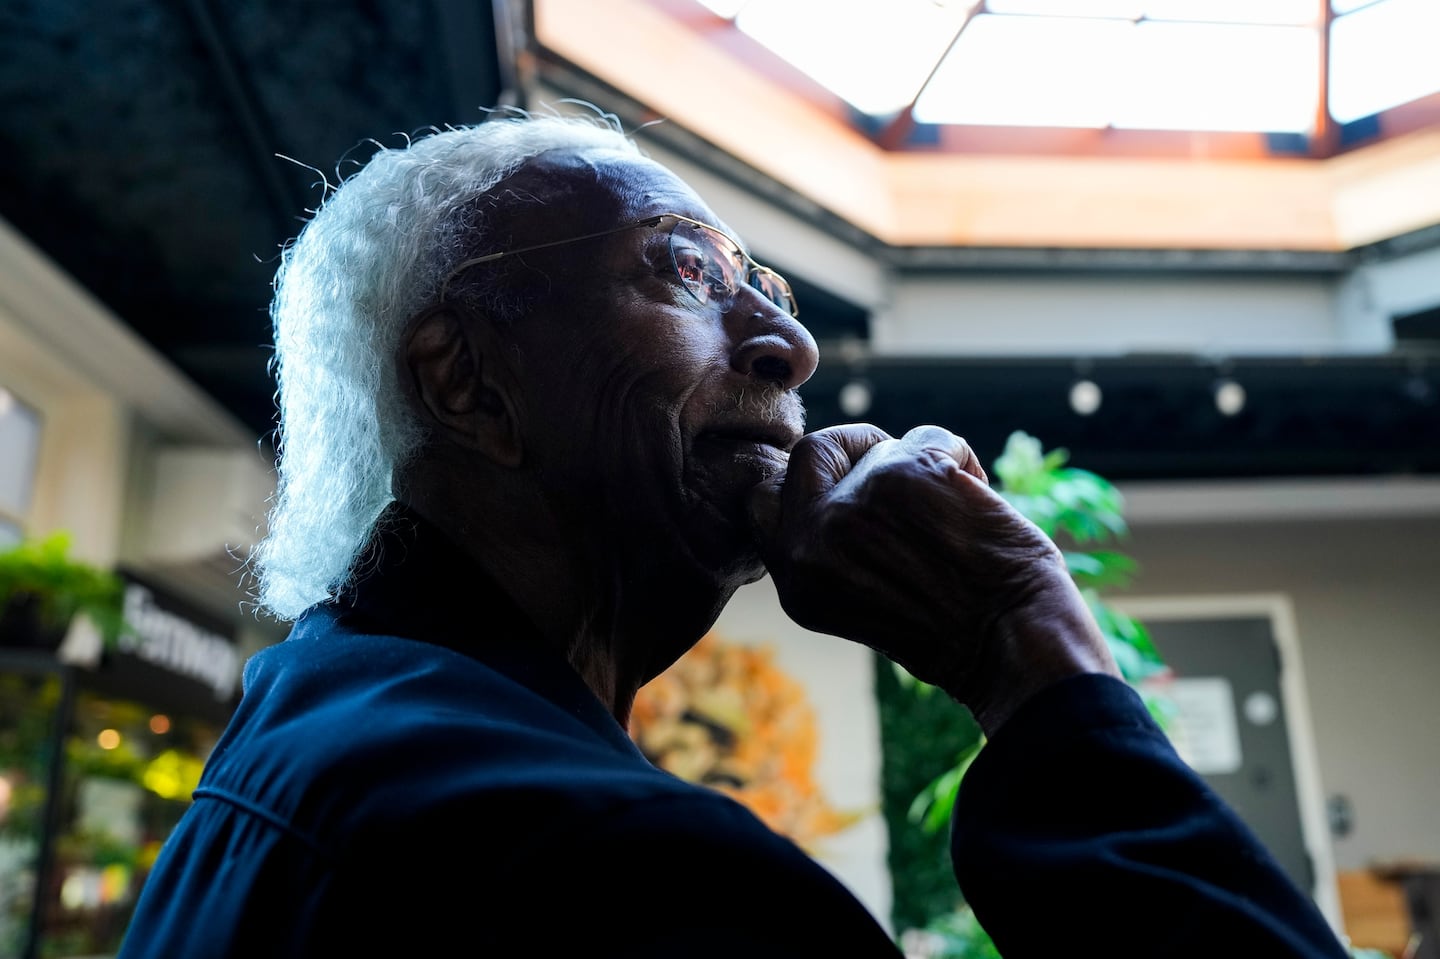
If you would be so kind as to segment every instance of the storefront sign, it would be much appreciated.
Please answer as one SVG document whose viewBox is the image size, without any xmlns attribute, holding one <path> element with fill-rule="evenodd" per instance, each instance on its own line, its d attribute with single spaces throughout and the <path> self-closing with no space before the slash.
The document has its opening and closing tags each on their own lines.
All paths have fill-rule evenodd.
<svg viewBox="0 0 1440 959">
<path fill-rule="evenodd" d="M 211 690 L 217 700 L 227 701 L 235 694 L 240 678 L 240 657 L 233 640 L 176 611 L 150 588 L 136 581 L 126 581 L 124 604 L 124 617 L 129 629 L 120 636 L 118 646 L 120 652 L 135 656 L 155 666 L 203 684 Z"/>
</svg>

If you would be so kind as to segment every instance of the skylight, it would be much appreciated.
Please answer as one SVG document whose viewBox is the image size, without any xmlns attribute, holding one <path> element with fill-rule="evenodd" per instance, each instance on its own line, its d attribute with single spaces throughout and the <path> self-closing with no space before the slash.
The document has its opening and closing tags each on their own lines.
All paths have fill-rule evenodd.
<svg viewBox="0 0 1440 959">
<path fill-rule="evenodd" d="M 753 39 L 840 97 L 857 111 L 882 122 L 909 112 L 919 123 L 1076 128 L 1313 134 L 1321 111 L 1322 76 L 1329 69 L 1329 109 L 1336 123 L 1348 123 L 1440 90 L 1440 59 L 1429 50 L 1440 33 L 1440 4 L 1433 0 L 1327 0 L 1333 6 L 1328 63 L 1322 62 L 1325 0 L 886 0 L 698 0 Z"/>
<path fill-rule="evenodd" d="M 883 5 L 870 0 L 767 0 L 745 4 L 736 18 L 737 27 L 836 93 L 863 113 L 885 116 L 910 105 L 968 15 L 968 3 L 943 3 L 932 0 L 889 0 Z"/>
<path fill-rule="evenodd" d="M 985 12 L 997 14 L 1021 14 L 1066 17 L 1096 17 L 1137 20 L 1143 17 L 1156 20 L 1177 20 L 1222 23 L 1309 25 L 1317 22 L 1318 6 L 1315 0 L 989 0 Z"/>
<path fill-rule="evenodd" d="M 1109 107 L 1121 75 L 1114 67 L 1114 55 L 1124 46 L 1132 24 L 1119 20 L 1085 20 L 1033 17 L 981 16 L 968 26 L 915 105 L 915 118 L 921 122 L 1043 126 L 1104 127 L 1110 120 Z"/>
<path fill-rule="evenodd" d="M 1331 32 L 1330 69 L 1330 111 L 1338 123 L 1353 121 L 1440 90 L 1440 59 L 1435 48 L 1440 36 L 1440 4 L 1433 0 L 1383 0 L 1336 19 Z"/>
</svg>

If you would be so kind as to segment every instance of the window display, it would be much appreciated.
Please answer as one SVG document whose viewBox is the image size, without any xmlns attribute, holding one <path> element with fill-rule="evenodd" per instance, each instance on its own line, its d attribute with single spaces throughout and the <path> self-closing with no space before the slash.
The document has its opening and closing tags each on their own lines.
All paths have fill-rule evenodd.
<svg viewBox="0 0 1440 959">
<path fill-rule="evenodd" d="M 54 848 L 54 863 L 42 913 L 40 957 L 89 956 L 116 952 L 140 887 L 161 846 L 187 806 L 221 728 L 205 720 L 170 715 L 146 705 L 82 690 L 77 694 L 71 727 L 65 741 L 65 773 Z"/>
<path fill-rule="evenodd" d="M 105 648 L 96 662 L 78 665 L 46 648 L 18 645 L 0 621 L 0 959 L 96 959 L 116 953 L 138 894 L 168 835 L 183 814 L 238 696 L 238 655 L 224 626 L 185 606 L 157 586 L 125 575 L 129 635 Z"/>
</svg>

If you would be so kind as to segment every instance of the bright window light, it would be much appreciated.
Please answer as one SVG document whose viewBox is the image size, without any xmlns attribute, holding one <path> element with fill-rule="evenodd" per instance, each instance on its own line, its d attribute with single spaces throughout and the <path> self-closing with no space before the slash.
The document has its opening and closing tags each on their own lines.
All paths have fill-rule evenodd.
<svg viewBox="0 0 1440 959">
<path fill-rule="evenodd" d="M 1317 0 L 990 0 L 986 8 L 989 13 L 1089 18 L 1093 17 L 1137 20 L 1142 18 L 1212 22 L 1302 25 L 1317 23 L 1319 11 Z"/>
<path fill-rule="evenodd" d="M 42 425 L 39 413 L 22 402 L 0 385 L 0 517 L 24 518 L 29 508 L 35 479 L 38 468 Z"/>
<path fill-rule="evenodd" d="M 1315 25 L 1319 20 L 1320 4 L 1315 0 L 1150 0 L 1144 4 L 1146 16 L 1153 19 L 1178 20 L 1218 23 L 1289 25 Z"/>
<path fill-rule="evenodd" d="M 1139 18 L 1144 12 L 1147 5 L 1143 0 L 988 0 L 987 12 L 998 14 L 1012 14 L 1083 18 L 1113 18 L 1133 20 Z"/>
<path fill-rule="evenodd" d="M 1312 129 L 1318 109 L 1319 37 L 1313 28 L 1165 22 L 1142 22 L 1136 26 L 1131 60 L 1126 65 L 1111 123 L 1120 128 L 1213 131 L 1302 132 Z"/>
<path fill-rule="evenodd" d="M 1436 41 L 1440 36 L 1440 4 L 1434 0 L 1386 0 L 1336 19 L 1331 27 L 1329 109 L 1336 122 L 1348 123 L 1440 90 L 1440 57 L 1436 53 Z"/>
<path fill-rule="evenodd" d="M 1123 57 L 1134 27 L 1126 20 L 1002 16 L 987 15 L 974 18 L 917 102 L 914 113 L 920 122 L 1104 128 L 1109 122 L 1114 96 L 1114 64 Z"/>
<path fill-rule="evenodd" d="M 1376 0 L 1332 0 L 1331 7 L 1336 15 L 1342 15 L 1353 11 L 1376 2 Z"/>
<path fill-rule="evenodd" d="M 975 18 L 916 104 L 916 118 L 922 122 L 1033 126 L 1281 132 L 1303 132 L 1312 128 L 1316 111 L 1319 40 L 1313 29 L 1301 27 L 1242 26 L 1216 24 L 992 15 Z"/>
<path fill-rule="evenodd" d="M 887 116 L 909 105 L 967 16 L 971 2 L 928 0 L 890 0 L 883 4 L 867 0 L 774 0 L 747 4 L 736 18 L 737 27 L 866 114 Z"/>
</svg>

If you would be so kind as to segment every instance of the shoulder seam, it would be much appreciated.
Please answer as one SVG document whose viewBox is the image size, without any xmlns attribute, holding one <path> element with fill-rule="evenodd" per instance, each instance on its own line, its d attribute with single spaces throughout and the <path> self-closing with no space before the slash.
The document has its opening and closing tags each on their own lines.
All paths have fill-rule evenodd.
<svg viewBox="0 0 1440 959">
<path fill-rule="evenodd" d="M 269 809 L 243 796 L 222 788 L 211 786 L 203 786 L 196 789 L 193 794 L 194 800 L 211 799 L 226 804 L 259 819 L 303 844 L 320 858 L 333 865 L 333 858 L 327 849 L 314 837 L 297 829 L 291 824 Z"/>
</svg>

